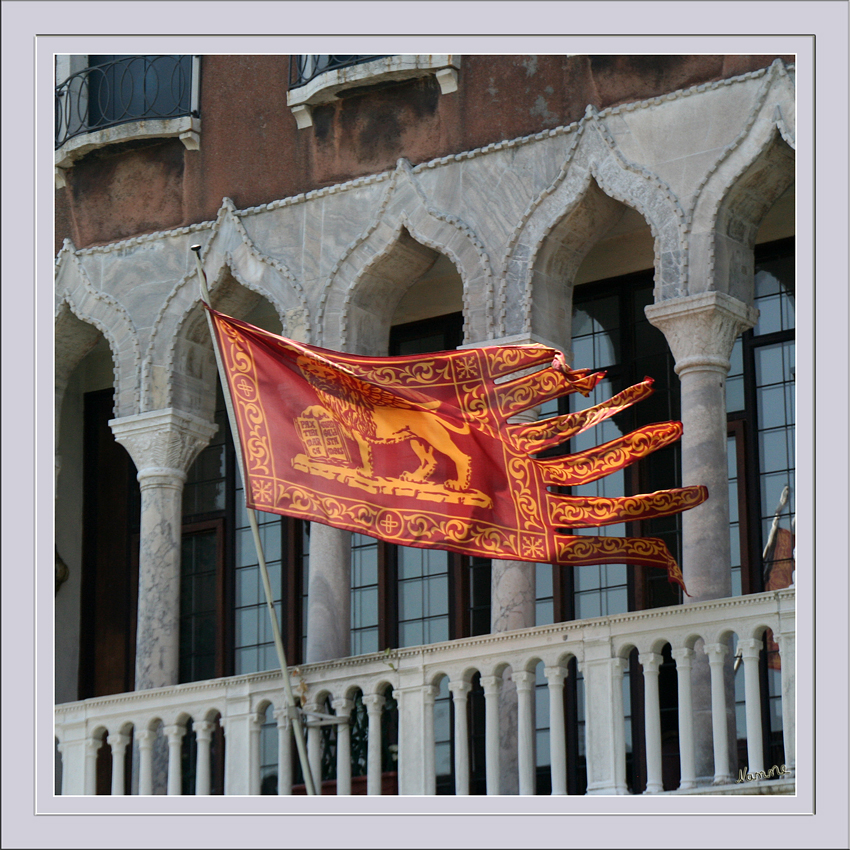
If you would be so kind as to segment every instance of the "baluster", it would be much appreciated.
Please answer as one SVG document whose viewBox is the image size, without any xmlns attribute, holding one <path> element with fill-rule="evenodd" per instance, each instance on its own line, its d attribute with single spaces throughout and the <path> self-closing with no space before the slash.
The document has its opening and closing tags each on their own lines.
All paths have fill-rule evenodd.
<svg viewBox="0 0 850 850">
<path fill-rule="evenodd" d="M 351 795 L 351 728 L 349 718 L 355 703 L 349 699 L 340 698 L 333 700 L 332 705 L 338 717 L 344 718 L 346 722 L 337 724 L 337 796 Z"/>
<path fill-rule="evenodd" d="M 469 795 L 469 783 L 470 779 L 467 701 L 471 686 L 469 682 L 461 681 L 449 682 L 449 690 L 452 695 L 454 710 L 454 730 L 455 734 L 454 749 L 455 784 L 455 795 Z"/>
<path fill-rule="evenodd" d="M 625 724 L 623 694 L 623 674 L 628 663 L 627 658 L 618 657 L 611 659 L 612 687 L 611 691 L 612 701 L 614 775 L 615 793 L 620 794 L 628 794 L 625 771 L 626 758 L 625 739 Z"/>
<path fill-rule="evenodd" d="M 711 686 L 712 727 L 714 760 L 714 784 L 725 784 L 731 782 L 729 766 L 728 743 L 728 732 L 724 676 L 724 660 L 729 648 L 725 644 L 705 644 L 705 652 L 709 659 Z"/>
<path fill-rule="evenodd" d="M 112 751 L 112 769 L 111 792 L 112 796 L 120 796 L 125 794 L 124 779 L 124 769 L 126 748 L 130 740 L 129 735 L 119 733 L 108 735 L 107 742 L 111 747 Z"/>
<path fill-rule="evenodd" d="M 544 667 L 544 675 L 548 681 L 549 703 L 550 750 L 550 767 L 551 773 L 552 795 L 567 795 L 567 776 L 566 743 L 563 691 L 565 678 L 568 674 L 567 669 L 559 666 Z"/>
<path fill-rule="evenodd" d="M 89 738 L 85 741 L 84 778 L 84 793 L 87 795 L 96 795 L 96 769 L 97 753 L 102 745 L 102 741 L 97 739 Z"/>
<path fill-rule="evenodd" d="M 499 723 L 499 698 L 502 680 L 500 676 L 487 676 L 480 679 L 485 695 L 485 764 L 487 795 L 498 795 L 500 790 L 500 746 Z"/>
<path fill-rule="evenodd" d="M 385 700 L 382 695 L 372 694 L 363 697 L 363 702 L 367 709 L 368 719 L 367 781 L 367 795 L 380 795 L 382 790 L 381 785 L 381 713 Z"/>
<path fill-rule="evenodd" d="M 788 777 L 794 776 L 795 770 L 795 659 L 795 633 L 792 629 L 778 633 L 774 633 L 774 638 L 777 642 L 779 647 L 781 668 L 781 693 L 783 729 L 784 761 Z"/>
<path fill-rule="evenodd" d="M 683 647 L 672 650 L 672 656 L 676 662 L 677 674 L 679 742 L 680 758 L 680 790 L 688 790 L 696 787 L 695 771 L 694 732 L 691 671 L 695 652 L 691 648 Z"/>
<path fill-rule="evenodd" d="M 307 723 L 307 753 L 310 769 L 317 796 L 322 794 L 321 766 L 322 762 L 322 740 L 321 727 L 313 724 L 317 722 L 317 718 L 308 719 L 309 715 L 320 710 L 318 703 L 307 703 L 304 707 L 304 716 Z"/>
<path fill-rule="evenodd" d="M 167 795 L 181 795 L 182 788 L 181 750 L 183 737 L 187 731 L 185 725 L 179 724 L 168 725 L 164 730 L 168 740 L 168 760 Z"/>
<path fill-rule="evenodd" d="M 278 740 L 278 795 L 291 795 L 293 779 L 292 772 L 292 734 L 289 713 L 287 708 L 274 710 L 274 717 L 277 722 Z"/>
<path fill-rule="evenodd" d="M 739 639 L 738 645 L 742 652 L 744 671 L 747 741 L 748 771 L 752 773 L 764 772 L 764 762 L 759 671 L 760 652 L 763 645 L 761 640 L 754 638 Z"/>
<path fill-rule="evenodd" d="M 436 790 L 435 744 L 434 729 L 434 708 L 439 689 L 433 686 L 424 686 L 423 691 L 423 728 L 424 786 L 426 795 L 436 795 Z M 400 733 L 399 739 L 404 741 L 404 736 Z"/>
<path fill-rule="evenodd" d="M 195 796 L 209 795 L 211 790 L 211 741 L 214 723 L 207 721 L 198 721 L 193 727 L 195 733 L 197 746 L 196 761 Z"/>
<path fill-rule="evenodd" d="M 639 661 L 643 668 L 645 697 L 644 704 L 644 714 L 647 780 L 645 794 L 663 792 L 659 687 L 659 668 L 663 660 L 662 656 L 656 653 L 640 653 Z"/>
<path fill-rule="evenodd" d="M 139 749 L 139 795 L 151 795 L 153 792 L 153 748 L 157 735 L 153 730 L 148 729 L 144 729 L 136 736 Z"/>
<path fill-rule="evenodd" d="M 261 736 L 261 729 L 266 715 L 254 712 L 248 716 L 249 747 L 249 788 L 248 793 L 252 795 L 260 795 L 261 789 L 261 756 L 260 752 Z"/>
<path fill-rule="evenodd" d="M 534 691 L 536 679 L 535 674 L 527 671 L 520 671 L 513 674 L 513 678 L 516 685 L 518 698 L 517 711 L 519 795 L 535 795 L 535 730 Z"/>
</svg>

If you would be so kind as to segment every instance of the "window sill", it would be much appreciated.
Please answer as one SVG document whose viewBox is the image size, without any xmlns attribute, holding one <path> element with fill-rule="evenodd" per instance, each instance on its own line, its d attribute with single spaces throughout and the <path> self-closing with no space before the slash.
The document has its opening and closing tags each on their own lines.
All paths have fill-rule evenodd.
<svg viewBox="0 0 850 850">
<path fill-rule="evenodd" d="M 198 150 L 200 146 L 200 119 L 192 116 L 184 116 L 170 119 L 143 119 L 105 128 L 73 137 L 55 151 L 55 188 L 62 188 L 65 184 L 65 171 L 73 166 L 74 162 L 91 151 L 122 142 L 133 140 L 179 137 L 187 150 Z"/>
<path fill-rule="evenodd" d="M 391 81 L 398 81 L 433 75 L 439 82 L 442 94 L 448 94 L 457 90 L 457 73 L 460 66 L 460 55 L 395 55 L 348 67 L 326 71 L 304 85 L 287 93 L 287 104 L 293 113 L 299 130 L 312 126 L 312 107 L 338 99 L 338 93 L 350 89 Z"/>
</svg>

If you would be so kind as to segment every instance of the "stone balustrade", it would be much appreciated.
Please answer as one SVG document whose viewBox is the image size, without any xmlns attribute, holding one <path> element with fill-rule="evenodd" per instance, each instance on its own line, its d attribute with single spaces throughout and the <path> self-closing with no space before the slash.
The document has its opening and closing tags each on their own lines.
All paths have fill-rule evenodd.
<svg viewBox="0 0 850 850">
<path fill-rule="evenodd" d="M 713 783 L 725 791 L 744 791 L 747 783 L 734 783 L 735 765 L 730 765 L 724 672 L 736 635 L 744 670 L 748 771 L 754 774 L 772 767 L 764 763 L 760 706 L 762 682 L 756 672 L 765 629 L 771 629 L 780 649 L 785 774 L 779 782 L 789 786 L 794 772 L 794 677 L 795 591 L 791 589 L 506 632 L 307 665 L 293 670 L 293 685 L 306 710 L 351 715 L 354 695 L 360 690 L 368 724 L 366 793 L 381 794 L 381 714 L 389 685 L 398 709 L 398 791 L 407 795 L 435 793 L 435 695 L 444 676 L 454 705 L 454 793 L 469 794 L 471 753 L 467 710 L 471 682 L 477 672 L 484 691 L 486 793 L 499 794 L 498 756 L 506 735 L 516 739 L 520 794 L 535 794 L 535 723 L 547 704 L 552 794 L 567 793 L 567 760 L 563 693 L 572 657 L 583 679 L 588 794 L 629 794 L 626 784 L 626 746 L 622 678 L 630 654 L 636 649 L 643 676 L 646 794 L 662 792 L 659 675 L 663 647 L 670 643 L 677 674 L 680 785 L 677 793 L 705 793 L 707 783 L 694 775 L 694 724 L 690 683 L 693 662 L 706 653 L 711 675 L 712 728 L 715 762 Z M 192 719 L 196 794 L 210 794 L 210 743 L 214 725 L 219 722 L 224 732 L 224 794 L 258 794 L 261 788 L 259 731 L 266 717 L 276 718 L 279 794 L 292 793 L 294 747 L 279 673 L 268 672 L 139 691 L 55 706 L 56 735 L 62 758 L 62 794 L 95 794 L 97 752 L 103 745 L 112 748 L 111 794 L 131 793 L 124 783 L 126 759 L 137 759 L 134 785 L 140 794 L 153 793 L 154 745 L 159 738 L 167 776 L 161 790 L 169 794 L 181 794 L 181 742 Z M 518 729 L 500 729 L 499 690 L 509 668 L 519 691 Z M 351 793 L 350 751 L 352 730 L 345 724 L 338 735 L 337 794 Z M 535 714 L 534 673 L 542 662 L 549 698 L 540 702 Z M 310 728 L 311 761 L 318 768 L 318 726 Z"/>
</svg>

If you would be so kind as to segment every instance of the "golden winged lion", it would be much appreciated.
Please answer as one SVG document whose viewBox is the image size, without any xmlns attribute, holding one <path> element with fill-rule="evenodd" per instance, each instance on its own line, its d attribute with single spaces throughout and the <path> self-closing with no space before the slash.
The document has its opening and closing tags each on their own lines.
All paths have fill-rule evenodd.
<svg viewBox="0 0 850 850">
<path fill-rule="evenodd" d="M 421 404 L 415 404 L 310 357 L 298 357 L 297 364 L 305 378 L 316 392 L 323 406 L 307 408 L 306 414 L 327 412 L 357 444 L 360 456 L 360 470 L 367 478 L 372 476 L 372 445 L 385 445 L 409 442 L 419 461 L 419 465 L 415 470 L 402 472 L 399 477 L 404 481 L 426 483 L 436 468 L 435 450 L 446 456 L 456 465 L 457 477 L 443 482 L 447 489 L 458 491 L 469 490 L 471 458 L 454 444 L 451 433 L 469 434 L 467 423 L 460 426 L 440 416 L 437 410 L 441 402 L 423 396 Z"/>
</svg>

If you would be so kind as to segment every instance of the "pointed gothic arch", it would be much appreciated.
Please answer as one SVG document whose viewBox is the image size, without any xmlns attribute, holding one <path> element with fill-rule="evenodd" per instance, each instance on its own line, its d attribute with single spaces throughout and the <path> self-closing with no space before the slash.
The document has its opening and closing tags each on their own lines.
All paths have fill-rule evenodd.
<svg viewBox="0 0 850 850">
<path fill-rule="evenodd" d="M 691 271 L 689 293 L 717 290 L 724 291 L 747 304 L 753 304 L 753 250 L 760 223 L 779 197 L 795 183 L 795 137 L 786 117 L 794 115 L 794 88 L 782 63 L 777 60 L 770 68 L 753 108 L 737 138 L 723 149 L 706 174 L 695 195 L 690 216 L 689 254 Z"/>
<path fill-rule="evenodd" d="M 466 341 L 477 341 L 492 338 L 493 316 L 493 285 L 489 259 L 482 243 L 470 226 L 456 216 L 445 214 L 432 207 L 408 163 L 401 162 L 394 176 L 394 183 L 377 219 L 351 244 L 332 270 L 321 297 L 318 326 L 321 346 L 353 351 L 372 350 L 376 339 L 385 348 L 389 327 L 396 305 L 411 284 L 429 269 L 439 253 L 448 257 L 458 270 L 462 281 Z"/>
<path fill-rule="evenodd" d="M 202 250 L 202 261 L 214 307 L 238 318 L 244 318 L 262 298 L 269 304 L 279 319 L 283 334 L 299 340 L 309 342 L 311 323 L 305 295 L 299 283 L 285 266 L 259 250 L 248 235 L 229 199 L 225 200 L 210 237 Z M 216 368 L 199 294 L 196 272 L 192 269 L 169 293 L 157 317 L 142 367 L 143 411 L 173 407 L 195 413 L 199 411 L 212 412 L 210 388 L 215 386 Z"/>
<path fill-rule="evenodd" d="M 634 209 L 648 224 L 653 238 L 656 287 L 677 291 L 682 287 L 685 272 L 682 225 L 683 213 L 678 200 L 664 181 L 644 167 L 628 161 L 605 126 L 605 121 L 591 110 L 577 130 L 578 135 L 557 178 L 533 199 L 509 243 L 500 303 L 523 305 L 521 310 L 503 317 L 499 329 L 502 336 L 519 335 L 562 346 L 568 346 L 569 326 L 564 322 L 569 314 L 572 285 L 582 260 L 618 221 L 627 207 Z"/>
</svg>

